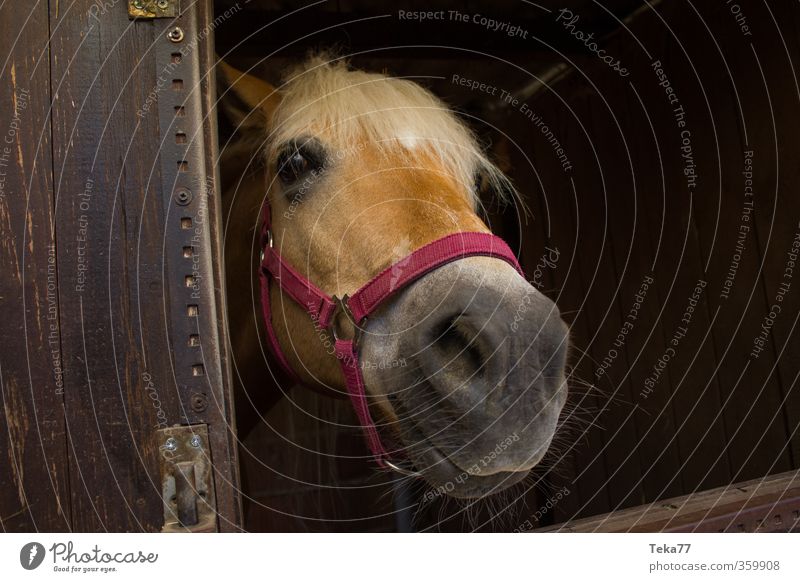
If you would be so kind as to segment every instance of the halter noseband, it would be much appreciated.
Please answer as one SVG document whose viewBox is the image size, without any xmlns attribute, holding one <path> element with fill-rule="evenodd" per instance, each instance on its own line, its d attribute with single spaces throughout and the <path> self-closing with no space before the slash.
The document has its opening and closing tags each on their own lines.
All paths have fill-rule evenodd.
<svg viewBox="0 0 800 582">
<path fill-rule="evenodd" d="M 262 251 L 260 271 L 261 301 L 270 349 L 284 370 L 295 380 L 303 383 L 289 364 L 279 344 L 272 324 L 270 300 L 270 280 L 275 280 L 281 290 L 306 311 L 319 329 L 328 329 L 334 338 L 334 352 L 343 372 L 347 391 L 372 455 L 379 466 L 405 472 L 389 460 L 390 455 L 384 446 L 370 412 L 358 355 L 358 342 L 363 325 L 368 317 L 395 294 L 419 278 L 445 264 L 470 256 L 483 256 L 501 259 L 509 263 L 522 275 L 522 270 L 513 252 L 503 240 L 491 233 L 459 232 L 445 236 L 421 247 L 384 270 L 350 296 L 331 297 L 302 275 L 283 259 L 273 245 L 269 205 L 265 203 L 261 231 L 261 245 Z M 343 315 L 353 326 L 351 334 L 345 334 L 339 327 Z"/>
</svg>

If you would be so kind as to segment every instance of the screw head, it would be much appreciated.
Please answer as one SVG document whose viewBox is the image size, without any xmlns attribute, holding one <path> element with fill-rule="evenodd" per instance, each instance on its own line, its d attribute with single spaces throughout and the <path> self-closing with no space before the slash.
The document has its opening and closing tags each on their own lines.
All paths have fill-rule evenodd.
<svg viewBox="0 0 800 582">
<path fill-rule="evenodd" d="M 199 435 L 193 435 L 191 438 L 190 442 L 191 446 L 197 448 L 201 447 L 202 443 L 202 441 Z"/>
<path fill-rule="evenodd" d="M 190 400 L 190 405 L 193 411 L 197 413 L 203 412 L 207 409 L 208 405 L 208 396 L 204 393 L 193 393 Z"/>
<path fill-rule="evenodd" d="M 182 41 L 184 37 L 184 31 L 179 27 L 175 27 L 169 31 L 167 35 L 170 41 L 174 43 L 178 43 Z"/>
<path fill-rule="evenodd" d="M 142 0 L 134 0 L 133 5 L 136 9 L 143 9 L 143 4 Z"/>
<path fill-rule="evenodd" d="M 192 193 L 188 190 L 184 188 L 181 188 L 176 191 L 175 196 L 176 203 L 183 206 L 187 205 L 191 202 L 192 198 Z"/>
<path fill-rule="evenodd" d="M 168 7 L 169 3 L 168 0 L 158 0 L 157 5 L 160 9 L 164 10 Z"/>
<path fill-rule="evenodd" d="M 169 451 L 174 451 L 178 448 L 178 444 L 177 440 L 173 437 L 169 437 L 166 441 L 164 445 L 164 448 Z"/>
</svg>

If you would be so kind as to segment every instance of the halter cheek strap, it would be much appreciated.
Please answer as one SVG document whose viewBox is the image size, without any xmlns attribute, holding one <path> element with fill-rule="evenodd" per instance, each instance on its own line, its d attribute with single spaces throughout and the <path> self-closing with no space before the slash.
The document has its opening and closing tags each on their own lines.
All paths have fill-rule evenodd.
<svg viewBox="0 0 800 582">
<path fill-rule="evenodd" d="M 270 226 L 269 206 L 265 206 L 261 232 L 262 253 L 260 275 L 262 309 L 271 351 L 282 367 L 296 381 L 301 381 L 290 365 L 277 339 L 272 321 L 270 298 L 270 282 L 274 280 L 282 291 L 307 312 L 317 327 L 329 330 L 335 339 L 334 352 L 341 366 L 348 394 L 374 459 L 382 467 L 391 466 L 389 453 L 384 446 L 370 412 L 359 360 L 358 343 L 360 332 L 367 318 L 394 295 L 416 280 L 447 263 L 471 256 L 484 256 L 497 258 L 506 261 L 523 274 L 513 252 L 503 240 L 490 233 L 460 232 L 442 237 L 416 250 L 380 273 L 350 296 L 331 297 L 302 275 L 283 259 L 274 247 Z M 351 337 L 345 338 L 338 328 L 340 313 L 347 317 L 355 327 Z"/>
</svg>

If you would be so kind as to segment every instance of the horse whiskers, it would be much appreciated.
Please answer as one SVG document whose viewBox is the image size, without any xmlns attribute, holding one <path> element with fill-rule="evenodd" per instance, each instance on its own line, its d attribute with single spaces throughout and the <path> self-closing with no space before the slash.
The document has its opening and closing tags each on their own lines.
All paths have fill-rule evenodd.
<svg viewBox="0 0 800 582">
<path fill-rule="evenodd" d="M 571 358 L 575 352 L 579 355 L 578 361 L 569 365 L 569 368 L 572 369 L 579 367 L 580 363 L 585 359 L 592 363 L 598 368 L 600 367 L 600 363 L 595 360 L 589 353 L 587 350 L 581 348 L 575 344 L 571 342 L 569 350 L 570 356 Z"/>
<path fill-rule="evenodd" d="M 562 413 L 563 415 L 564 411 L 572 411 L 576 408 L 579 408 L 583 414 L 592 414 L 595 419 L 600 417 L 611 405 L 622 406 L 629 409 L 636 407 L 636 404 L 627 398 L 618 390 L 612 393 L 608 393 L 595 385 L 587 385 L 589 390 L 583 393 L 579 390 L 572 391 Z M 593 404 L 590 405 L 586 402 L 594 402 L 599 399 L 599 406 Z"/>
<path fill-rule="evenodd" d="M 425 531 L 449 529 L 446 523 L 460 516 L 460 531 L 477 531 L 487 529 L 494 531 L 507 531 L 518 528 L 523 522 L 523 513 L 530 505 L 529 493 L 534 491 L 542 498 L 551 498 L 553 493 L 545 482 L 547 476 L 561 474 L 557 468 L 542 469 L 540 465 L 519 483 L 500 492 L 478 499 L 461 499 L 440 495 L 417 504 L 412 516 L 412 522 L 417 530 L 425 515 L 435 511 L 436 517 L 433 523 L 421 530 Z M 428 499 L 428 493 L 435 490 L 428 487 L 417 487 L 412 483 L 408 486 L 422 499 Z M 565 482 L 568 476 L 564 475 L 560 480 Z"/>
<path fill-rule="evenodd" d="M 386 488 L 378 497 L 378 501 L 385 501 L 389 496 L 396 497 L 398 493 L 397 490 L 403 488 L 409 491 L 413 491 L 414 487 L 420 480 L 410 476 L 401 475 L 392 472 L 388 469 L 381 471 L 384 473 L 391 473 L 391 487 Z"/>
<path fill-rule="evenodd" d="M 519 513 L 525 504 L 515 504 L 510 502 L 512 494 L 510 489 L 479 499 L 461 499 L 442 497 L 437 499 L 437 518 L 434 524 L 422 531 L 436 530 L 441 531 L 444 524 L 460 515 L 461 519 L 460 531 L 476 531 L 488 525 L 495 531 L 507 530 L 509 524 L 513 523 L 513 516 Z M 415 521 L 421 517 L 423 506 L 415 514 Z M 488 516 L 484 521 L 480 522 L 482 514 Z"/>
<path fill-rule="evenodd" d="M 562 410 L 561 416 L 564 417 L 568 415 L 584 417 L 590 416 L 594 417 L 601 411 L 601 407 L 594 403 L 594 398 L 587 395 L 585 395 L 579 398 L 576 396 L 568 400 Z"/>
<path fill-rule="evenodd" d="M 566 377 L 566 383 L 570 390 L 581 388 L 585 388 L 589 392 L 594 392 L 603 393 L 603 389 L 596 385 L 595 383 L 584 380 L 572 374 Z"/>
</svg>

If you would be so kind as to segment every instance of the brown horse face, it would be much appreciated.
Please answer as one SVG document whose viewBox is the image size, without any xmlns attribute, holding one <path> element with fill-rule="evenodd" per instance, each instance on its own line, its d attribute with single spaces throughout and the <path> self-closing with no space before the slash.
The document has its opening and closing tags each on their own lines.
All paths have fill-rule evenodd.
<svg viewBox="0 0 800 582">
<path fill-rule="evenodd" d="M 405 288 L 363 324 L 359 355 L 367 390 L 373 398 L 373 414 L 387 440 L 401 445 L 410 464 L 432 485 L 456 497 L 482 497 L 522 480 L 544 455 L 552 439 L 566 396 L 565 363 L 569 333 L 555 305 L 500 259 L 473 257 L 446 264 Z M 475 212 L 474 172 L 496 172 L 479 153 L 470 134 L 436 99 L 416 85 L 330 66 L 308 67 L 298 80 L 290 81 L 277 109 L 268 111 L 268 195 L 272 210 L 274 243 L 286 260 L 330 295 L 350 294 L 391 264 L 401 277 L 404 257 L 422 245 L 452 233 L 489 231 Z M 307 313 L 272 286 L 273 325 L 289 362 L 305 382 L 344 392 L 344 381 L 332 348 L 330 332 L 315 328 Z"/>
</svg>

